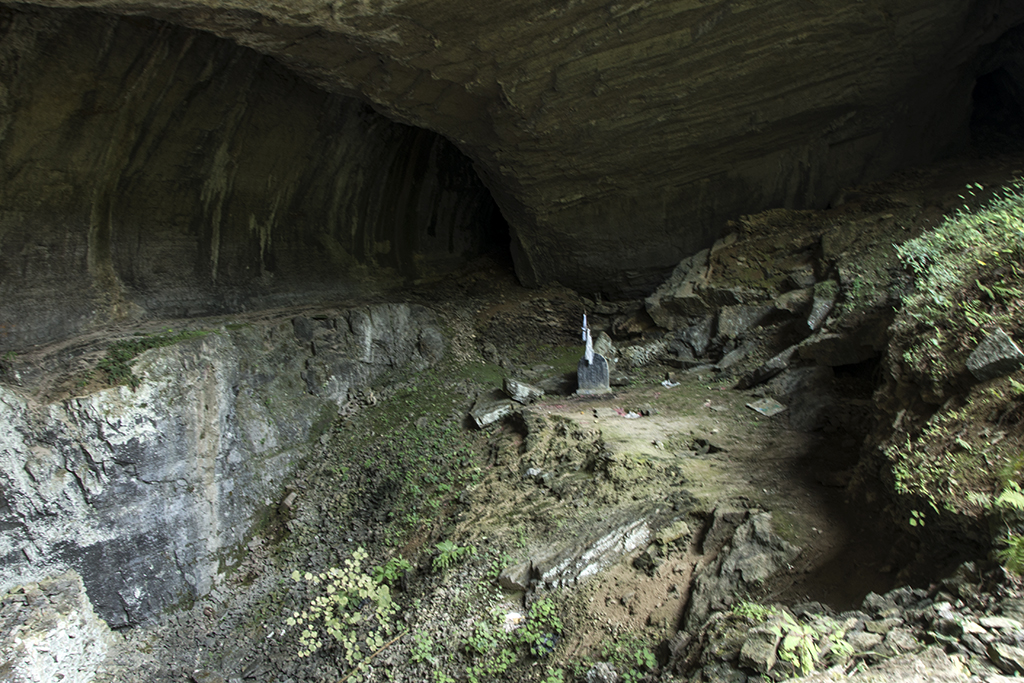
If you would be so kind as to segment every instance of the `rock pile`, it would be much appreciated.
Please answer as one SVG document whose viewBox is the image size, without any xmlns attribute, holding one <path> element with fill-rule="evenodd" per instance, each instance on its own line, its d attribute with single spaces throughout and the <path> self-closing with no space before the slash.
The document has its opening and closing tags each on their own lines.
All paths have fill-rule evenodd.
<svg viewBox="0 0 1024 683">
<path fill-rule="evenodd" d="M 895 662 L 909 663 L 916 676 L 929 671 L 930 680 L 962 680 L 997 681 L 1006 676 L 1024 676 L 1024 597 L 1019 584 L 1006 579 L 1001 569 L 982 574 L 973 563 L 964 563 L 953 576 L 928 589 L 901 587 L 882 595 L 870 593 L 859 608 L 838 613 L 817 602 L 785 607 L 778 605 L 770 607 L 741 602 L 711 614 L 698 630 L 678 634 L 672 644 L 670 667 L 674 672 L 703 680 L 739 683 L 760 677 L 776 681 L 827 670 L 832 681 L 837 676 L 881 667 L 900 668 Z"/>
<path fill-rule="evenodd" d="M 40 683 L 54 681 L 66 683 L 86 683 L 94 678 L 97 666 L 103 661 L 114 637 L 106 623 L 97 617 L 87 596 L 80 576 L 72 572 L 54 578 L 13 588 L 0 601 L 0 679 L 13 683 Z"/>
</svg>

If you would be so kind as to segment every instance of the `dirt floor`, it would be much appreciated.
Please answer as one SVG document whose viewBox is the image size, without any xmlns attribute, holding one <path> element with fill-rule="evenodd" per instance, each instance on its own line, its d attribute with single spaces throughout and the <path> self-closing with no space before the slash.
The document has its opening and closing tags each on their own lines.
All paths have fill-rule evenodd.
<svg viewBox="0 0 1024 683">
<path fill-rule="evenodd" d="M 568 661 L 591 653 L 603 638 L 641 631 L 652 643 L 670 637 L 682 620 L 691 576 L 700 559 L 701 525 L 715 507 L 756 508 L 772 512 L 777 533 L 802 550 L 789 571 L 770 587 L 770 598 L 791 604 L 816 600 L 841 610 L 858 604 L 868 592 L 885 592 L 899 580 L 888 520 L 881 510 L 845 500 L 844 491 L 859 457 L 864 433 L 848 429 L 807 432 L 791 428 L 787 411 L 768 417 L 748 406 L 764 393 L 737 390 L 716 371 L 706 367 L 688 371 L 655 364 L 622 370 L 628 380 L 607 396 L 581 397 L 555 392 L 520 410 L 521 417 L 481 431 L 474 437 L 487 460 L 483 479 L 466 492 L 466 505 L 453 517 L 445 535 L 463 542 L 505 548 L 509 564 L 537 556 L 608 522 L 620 509 L 658 520 L 661 529 L 686 529 L 658 545 L 655 566 L 640 570 L 632 563 L 642 548 L 577 588 L 565 616 L 572 628 L 558 655 Z M 571 374 L 582 350 L 577 338 L 580 313 L 596 303 L 562 288 L 522 290 L 506 267 L 485 263 L 482 268 L 408 294 L 410 299 L 436 309 L 447 330 L 450 363 L 482 368 L 467 385 L 467 407 L 476 392 L 496 388 L 500 376 L 557 380 Z M 254 542 L 249 563 L 224 587 L 251 594 L 211 606 L 204 602 L 164 624 L 132 634 L 103 680 L 131 680 L 131 669 L 142 661 L 164 672 L 203 661 L 200 633 L 230 632 L 259 599 L 254 591 L 271 589 L 277 579 L 268 568 L 274 563 L 270 537 Z M 116 327 L 53 347 L 33 350 L 22 357 L 25 384 L 35 388 L 36 398 L 50 400 L 95 387 L 96 375 L 88 373 L 111 340 L 137 332 L 207 328 L 219 324 L 287 318 L 298 313 L 293 309 L 215 319 L 151 322 Z M 847 202 L 818 217 L 841 222 L 860 209 L 883 213 L 900 192 L 913 194 L 920 226 L 953 209 L 966 177 L 994 186 L 1021 170 L 1019 158 L 991 161 L 969 160 L 906 173 L 887 182 L 849 193 Z M 872 385 L 837 377 L 835 389 L 844 395 L 843 407 L 870 411 Z M 645 325 L 639 302 L 609 316 L 623 336 L 642 339 Z M 157 638 L 166 640 L 165 654 L 145 654 Z M 242 579 L 261 572 L 267 574 L 253 584 Z M 421 549 L 437 536 L 418 538 Z M 522 476 L 531 467 L 540 471 L 534 478 Z M 174 667 L 155 661 L 174 657 Z M 483 376 L 496 378 L 489 388 Z"/>
</svg>

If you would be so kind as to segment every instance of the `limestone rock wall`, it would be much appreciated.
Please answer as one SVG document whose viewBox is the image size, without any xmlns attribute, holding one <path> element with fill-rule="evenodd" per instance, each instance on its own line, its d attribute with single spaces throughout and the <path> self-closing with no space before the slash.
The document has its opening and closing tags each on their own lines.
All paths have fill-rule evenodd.
<svg viewBox="0 0 1024 683">
<path fill-rule="evenodd" d="M 189 316 L 314 301 L 336 300 L 444 271 L 487 248 L 487 231 L 498 210 L 469 163 L 456 148 L 435 133 L 394 123 L 356 100 L 320 91 L 267 57 L 206 33 L 142 18 L 121 18 L 89 12 L 0 8 L 0 350 L 63 338 L 106 320 L 148 316 Z"/>
<path fill-rule="evenodd" d="M 429 311 L 404 305 L 386 305 L 214 332 L 195 340 L 147 352 L 135 362 L 135 373 L 144 381 L 136 391 L 121 386 L 43 406 L 6 387 L 0 388 L 0 590 L 72 569 L 81 575 L 96 611 L 113 627 L 144 622 L 163 610 L 209 592 L 219 573 L 232 568 L 232 554 L 279 503 L 290 470 L 307 446 L 358 391 L 388 371 L 421 369 L 441 358 L 444 343 Z"/>
<path fill-rule="evenodd" d="M 1008 30 L 1024 21 L 1024 4 L 997 0 L 829 0 L 796 3 L 783 0 L 642 0 L 622 3 L 604 0 L 510 0 L 498 4 L 447 0 L 385 0 L 378 2 L 291 0 L 255 4 L 247 0 L 37 0 L 36 5 L 88 7 L 110 12 L 150 16 L 210 31 L 274 57 L 332 91 L 358 94 L 395 119 L 442 133 L 474 159 L 513 229 L 518 274 L 527 284 L 555 280 L 587 292 L 649 293 L 681 258 L 711 244 L 727 220 L 741 213 L 777 206 L 823 207 L 843 185 L 879 178 L 899 167 L 920 163 L 962 147 L 967 138 L 972 92 L 977 76 L 1000 67 L 993 45 Z"/>
</svg>

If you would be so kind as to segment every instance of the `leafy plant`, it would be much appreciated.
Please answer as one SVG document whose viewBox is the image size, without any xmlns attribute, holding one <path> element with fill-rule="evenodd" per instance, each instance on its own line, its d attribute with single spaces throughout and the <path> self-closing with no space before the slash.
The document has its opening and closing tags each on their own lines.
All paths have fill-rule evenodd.
<svg viewBox="0 0 1024 683">
<path fill-rule="evenodd" d="M 998 561 L 1005 566 L 1007 570 L 1019 575 L 1024 574 L 1024 535 L 1016 533 L 1009 528 L 1011 516 L 1024 512 L 1024 492 L 1015 481 L 1010 480 L 995 501 L 995 505 L 999 509 L 1008 528 L 1003 539 L 1006 547 L 997 551 L 996 556 Z"/>
<path fill-rule="evenodd" d="M 777 608 L 747 601 L 741 601 L 734 604 L 731 610 L 733 614 L 758 624 L 766 621 L 778 612 Z"/>
<path fill-rule="evenodd" d="M 360 667 L 364 659 L 383 648 L 385 636 L 394 630 L 393 616 L 398 611 L 388 587 L 362 571 L 362 563 L 368 556 L 364 548 L 358 548 L 342 567 L 333 567 L 319 574 L 292 572 L 292 579 L 314 588 L 318 594 L 311 599 L 306 609 L 294 612 L 286 621 L 288 626 L 302 628 L 299 637 L 299 657 L 307 657 L 325 646 L 324 636 L 329 636 L 342 650 L 342 659 L 352 669 Z"/>
<path fill-rule="evenodd" d="M 783 623 L 783 636 L 779 646 L 778 654 L 779 658 L 792 664 L 800 672 L 805 675 L 813 671 L 817 660 L 817 649 L 815 645 L 815 638 L 817 634 L 812 626 L 798 623 L 788 612 L 781 612 Z"/>
<path fill-rule="evenodd" d="M 476 548 L 473 546 L 459 546 L 450 540 L 446 540 L 435 544 L 437 555 L 433 560 L 432 565 L 434 572 L 444 571 L 453 565 L 461 562 L 476 554 Z"/>
<path fill-rule="evenodd" d="M 541 683 L 565 683 L 564 674 L 564 670 L 560 668 L 556 669 L 548 668 L 545 676 L 541 681 Z"/>
<path fill-rule="evenodd" d="M 623 683 L 636 683 L 645 677 L 646 673 L 656 668 L 657 662 L 647 640 L 636 634 L 629 634 L 617 639 L 603 642 L 599 650 L 601 658 L 612 663 L 620 673 L 620 678 Z"/>
<path fill-rule="evenodd" d="M 434 641 L 426 632 L 418 631 L 412 635 L 413 645 L 410 654 L 410 660 L 415 663 L 424 663 L 433 665 L 437 664 L 438 659 L 434 652 Z"/>
<path fill-rule="evenodd" d="M 373 577 L 376 582 L 382 584 L 386 584 L 393 587 L 396 582 L 409 571 L 412 567 L 410 562 L 400 555 L 391 558 L 383 565 L 374 568 L 373 573 Z"/>
</svg>

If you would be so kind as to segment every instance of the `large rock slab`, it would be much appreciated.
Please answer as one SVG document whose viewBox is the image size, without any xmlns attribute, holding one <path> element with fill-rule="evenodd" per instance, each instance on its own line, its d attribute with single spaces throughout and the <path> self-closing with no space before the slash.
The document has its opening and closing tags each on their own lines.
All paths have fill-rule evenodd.
<svg viewBox="0 0 1024 683">
<path fill-rule="evenodd" d="M 780 538 L 772 530 L 772 513 L 752 511 L 746 521 L 739 525 L 728 544 L 720 551 L 714 561 L 696 577 L 693 591 L 684 621 L 684 630 L 696 631 L 705 621 L 713 610 L 722 608 L 726 600 L 732 601 L 732 596 L 751 594 L 775 573 L 787 570 L 788 564 L 799 554 L 800 549 Z"/>
</svg>

